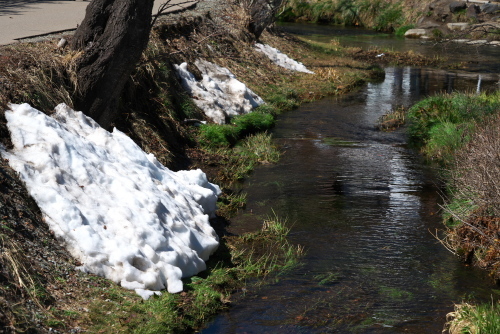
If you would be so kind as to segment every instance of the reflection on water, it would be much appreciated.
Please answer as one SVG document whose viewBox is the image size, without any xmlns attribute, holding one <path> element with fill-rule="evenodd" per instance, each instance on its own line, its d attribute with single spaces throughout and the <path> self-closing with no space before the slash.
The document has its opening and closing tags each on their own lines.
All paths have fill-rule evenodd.
<svg viewBox="0 0 500 334">
<path fill-rule="evenodd" d="M 299 243 L 307 249 L 303 266 L 291 272 L 277 283 L 249 292 L 236 301 L 228 312 L 219 316 L 203 333 L 437 333 L 442 330 L 446 313 L 453 310 L 453 303 L 470 296 L 485 300 L 490 298 L 492 286 L 483 272 L 464 266 L 431 235 L 441 226 L 438 205 L 440 200 L 433 176 L 433 171 L 424 165 L 417 154 L 405 146 L 405 134 L 403 130 L 390 133 L 375 130 L 376 119 L 395 106 L 411 104 L 425 96 L 437 92 L 488 87 L 488 80 L 481 77 L 450 74 L 445 72 L 407 68 L 387 68 L 384 82 L 369 84 L 362 90 L 341 98 L 329 98 L 305 105 L 280 117 L 274 133 L 277 142 L 286 152 L 278 165 L 260 167 L 244 186 L 248 196 L 247 209 L 234 219 L 232 230 L 237 233 L 258 229 L 264 217 L 274 210 L 280 217 L 287 217 L 293 224 L 291 236 L 292 242 Z"/>
</svg>

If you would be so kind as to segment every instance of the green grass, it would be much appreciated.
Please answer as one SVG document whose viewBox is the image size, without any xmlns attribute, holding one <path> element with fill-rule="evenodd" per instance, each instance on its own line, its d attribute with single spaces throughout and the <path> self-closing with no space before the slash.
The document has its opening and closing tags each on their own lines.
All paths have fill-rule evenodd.
<svg viewBox="0 0 500 334">
<path fill-rule="evenodd" d="M 450 313 L 447 317 L 453 317 L 453 319 L 447 323 L 448 330 L 450 334 L 456 334 L 460 333 L 465 334 L 495 334 L 500 333 L 500 304 L 496 303 L 492 303 L 473 305 L 466 303 L 455 306 L 455 312 Z"/>
<path fill-rule="evenodd" d="M 265 106 L 267 107 L 259 107 L 250 113 L 234 117 L 229 124 L 205 124 L 201 125 L 198 137 L 200 144 L 206 147 L 214 148 L 223 147 L 228 147 L 233 145 L 239 140 L 251 134 L 268 130 L 274 126 L 275 122 L 275 116 L 271 113 L 274 109 L 271 107 Z"/>
<path fill-rule="evenodd" d="M 420 147 L 426 156 L 442 163 L 450 162 L 455 151 L 467 143 L 470 138 L 470 133 L 474 131 L 476 123 L 482 121 L 488 116 L 500 110 L 500 93 L 479 95 L 455 93 L 450 95 L 448 94 L 431 97 L 419 102 L 409 109 L 408 116 L 408 120 L 410 124 L 409 131 L 410 141 Z"/>
<path fill-rule="evenodd" d="M 473 130 L 474 126 L 474 122 L 465 122 L 456 124 L 444 121 L 446 122 L 438 123 L 429 129 L 429 138 L 425 146 L 424 152 L 426 156 L 446 162 L 450 161 L 454 158 L 454 154 L 462 145 L 470 140 L 470 134 Z"/>
<path fill-rule="evenodd" d="M 235 215 L 238 210 L 245 208 L 246 204 L 247 194 L 242 192 L 235 192 L 228 190 L 222 193 L 219 197 L 217 203 L 218 209 L 217 214 L 224 217 L 229 218 Z"/>
<path fill-rule="evenodd" d="M 416 27 L 415 26 L 414 24 L 410 24 L 408 25 L 403 25 L 399 27 L 395 30 L 395 35 L 400 37 L 404 36 L 407 31 Z"/>
<path fill-rule="evenodd" d="M 264 97 L 268 105 L 264 105 L 258 108 L 263 108 L 268 112 L 276 114 L 284 111 L 288 111 L 293 109 L 299 106 L 300 100 L 298 92 L 294 89 L 285 87 L 281 87 L 273 85 L 269 85 L 268 92 Z"/>
<path fill-rule="evenodd" d="M 279 160 L 280 154 L 279 149 L 273 144 L 271 135 L 266 132 L 263 132 L 248 136 L 241 140 L 233 147 L 226 146 L 218 147 L 210 146 L 204 148 L 209 152 L 219 157 L 220 164 L 218 173 L 214 180 L 217 184 L 230 186 L 233 182 L 244 179 L 253 171 L 256 166 L 260 164 L 275 163 Z"/>
<path fill-rule="evenodd" d="M 103 295 L 99 302 L 92 303 L 88 316 L 92 325 L 88 332 L 110 333 L 127 332 L 150 334 L 157 333 L 183 333 L 197 330 L 217 313 L 228 307 L 231 293 L 244 287 L 251 288 L 247 283 L 253 276 L 262 278 L 278 275 L 297 265 L 303 248 L 289 244 L 286 238 L 289 230 L 286 226 L 287 222 L 277 217 L 270 217 L 261 231 L 245 234 L 242 238 L 230 237 L 223 240 L 219 249 L 207 263 L 208 269 L 198 275 L 184 280 L 184 291 L 179 294 L 170 294 L 165 292 L 160 296 L 154 296 L 144 301 L 133 292 L 114 285 L 94 293 Z M 71 313 L 72 318 L 77 314 Z"/>
</svg>

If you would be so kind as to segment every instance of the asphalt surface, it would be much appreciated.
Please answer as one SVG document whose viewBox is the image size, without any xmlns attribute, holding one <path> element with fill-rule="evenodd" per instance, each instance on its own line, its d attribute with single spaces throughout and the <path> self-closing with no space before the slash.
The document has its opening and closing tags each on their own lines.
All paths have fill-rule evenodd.
<svg viewBox="0 0 500 334">
<path fill-rule="evenodd" d="M 59 1 L 43 0 L 0 0 L 0 45 L 5 45 L 15 43 L 23 39 L 73 30 L 78 26 L 85 16 L 85 10 L 90 1 L 61 0 Z M 179 4 L 183 7 L 189 6 L 197 2 L 195 1 L 185 4 L 186 0 L 171 0 L 170 4 Z M 166 0 L 156 0 L 153 10 L 153 14 L 157 13 L 158 9 Z M 176 6 L 169 8 L 169 11 L 175 11 L 182 7 Z"/>
</svg>

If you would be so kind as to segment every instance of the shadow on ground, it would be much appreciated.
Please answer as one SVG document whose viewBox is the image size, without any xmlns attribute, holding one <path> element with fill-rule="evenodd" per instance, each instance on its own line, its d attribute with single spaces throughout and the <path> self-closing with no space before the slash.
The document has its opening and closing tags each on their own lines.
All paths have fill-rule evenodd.
<svg viewBox="0 0 500 334">
<path fill-rule="evenodd" d="M 20 15 L 24 12 L 29 9 L 35 9 L 37 4 L 50 3 L 58 2 L 63 1 L 75 1 L 73 0 L 41 0 L 43 1 L 37 0 L 0 0 L 0 16 L 15 15 Z"/>
</svg>

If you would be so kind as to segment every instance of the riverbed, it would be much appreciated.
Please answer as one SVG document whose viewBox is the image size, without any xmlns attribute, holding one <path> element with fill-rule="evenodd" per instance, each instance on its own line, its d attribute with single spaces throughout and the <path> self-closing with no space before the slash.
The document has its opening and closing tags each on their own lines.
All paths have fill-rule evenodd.
<svg viewBox="0 0 500 334">
<path fill-rule="evenodd" d="M 218 316 L 202 333 L 440 333 L 454 304 L 471 297 L 484 302 L 500 292 L 484 272 L 464 265 L 434 237 L 442 229 L 440 204 L 443 194 L 436 171 L 408 146 L 404 129 L 391 132 L 381 132 L 375 127 L 379 117 L 398 106 L 408 106 L 427 96 L 441 92 L 462 91 L 478 92 L 498 89 L 498 75 L 495 69 L 500 52 L 499 48 L 480 52 L 497 57 L 458 71 L 406 67 L 385 69 L 385 79 L 370 84 L 344 97 L 332 97 L 304 105 L 279 117 L 273 133 L 277 144 L 283 149 L 283 156 L 279 164 L 259 167 L 242 187 L 248 195 L 248 207 L 232 220 L 231 230 L 237 234 L 259 229 L 263 218 L 274 214 L 287 219 L 292 227 L 290 236 L 291 242 L 303 245 L 306 251 L 302 266 L 283 276 L 275 283 L 239 293 L 228 312 Z M 339 38 L 342 44 L 357 45 L 371 36 L 368 47 L 381 44 L 398 50 L 411 47 L 428 52 L 437 45 L 422 46 L 406 40 L 359 30 L 344 30 L 341 35 L 335 27 L 321 27 L 321 33 L 303 25 L 287 27 L 290 31 L 314 38 Z M 442 56 L 459 57 L 440 48 Z"/>
</svg>

